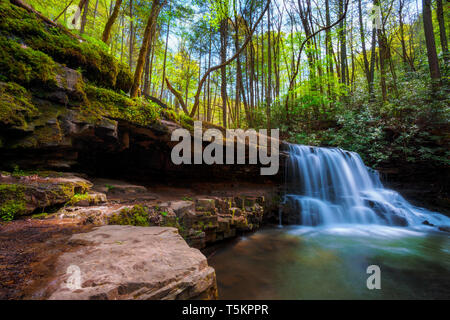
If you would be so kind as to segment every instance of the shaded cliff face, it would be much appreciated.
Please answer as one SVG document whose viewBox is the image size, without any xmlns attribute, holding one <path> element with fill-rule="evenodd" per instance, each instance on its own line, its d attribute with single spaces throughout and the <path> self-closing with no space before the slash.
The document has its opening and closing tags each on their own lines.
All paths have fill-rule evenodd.
<svg viewBox="0 0 450 320">
<path fill-rule="evenodd" d="M 132 78 L 130 70 L 101 48 L 86 42 L 64 29 L 50 25 L 26 10 L 12 5 L 6 0 L 0 0 L 0 137 L 0 170 L 27 169 L 48 169 L 62 171 L 78 171 L 100 176 L 115 177 L 146 181 L 162 181 L 176 179 L 221 180 L 255 180 L 263 182 L 281 181 L 283 170 L 276 176 L 260 177 L 260 165 L 232 165 L 228 166 L 187 165 L 175 166 L 170 159 L 171 150 L 175 143 L 171 141 L 171 134 L 175 129 L 183 127 L 192 130 L 193 120 L 183 114 L 177 114 L 156 100 L 143 98 L 131 99 L 122 92 L 130 89 Z M 214 126 L 206 123 L 202 126 L 206 129 Z"/>
</svg>

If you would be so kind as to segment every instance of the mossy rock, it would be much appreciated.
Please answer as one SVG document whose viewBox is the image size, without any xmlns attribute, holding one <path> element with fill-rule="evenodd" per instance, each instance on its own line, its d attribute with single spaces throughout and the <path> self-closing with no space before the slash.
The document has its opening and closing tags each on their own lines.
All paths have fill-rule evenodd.
<svg viewBox="0 0 450 320">
<path fill-rule="evenodd" d="M 62 130 L 59 118 L 67 113 L 69 109 L 61 108 L 49 103 L 41 103 L 42 101 L 33 105 L 36 109 L 39 115 L 36 119 L 29 116 L 24 119 L 24 125 L 20 129 L 27 131 L 27 135 L 19 135 L 14 139 L 9 139 L 6 147 L 10 149 L 19 149 L 57 146 L 62 142 L 64 134 L 63 130 Z"/>
<path fill-rule="evenodd" d="M 90 193 L 76 193 L 66 204 L 66 206 L 77 206 L 86 207 L 92 205 L 98 205 L 98 204 L 106 202 L 107 199 L 105 194 L 94 192 Z"/>
<path fill-rule="evenodd" d="M 98 85 L 120 91 L 129 91 L 132 83 L 131 73 L 127 65 L 119 63 L 117 59 L 111 55 L 103 48 L 98 45 L 81 40 L 66 29 L 62 27 L 55 27 L 47 24 L 34 14 L 27 11 L 12 4 L 6 0 L 0 1 L 0 33 L 4 39 L 14 39 L 16 44 L 22 43 L 51 57 L 54 61 L 74 69 L 80 68 L 85 77 Z"/>
<path fill-rule="evenodd" d="M 11 220 L 19 216 L 30 214 L 39 209 L 51 208 L 57 206 L 61 206 L 67 202 L 77 193 L 86 193 L 92 185 L 86 180 L 79 178 L 51 178 L 45 179 L 41 178 L 37 179 L 33 177 L 23 177 L 15 179 L 16 183 L 10 182 L 0 184 L 0 211 L 1 215 L 0 219 L 5 220 Z M 12 177 L 6 178 L 10 180 Z"/>
<path fill-rule="evenodd" d="M 28 122 L 37 117 L 40 113 L 38 109 L 34 105 L 31 100 L 31 95 L 22 87 L 16 83 L 12 82 L 4 83 L 0 81 L 0 123 L 8 127 L 12 127 L 19 128 L 24 130 L 28 130 Z"/>
<path fill-rule="evenodd" d="M 145 226 L 150 226 L 149 212 L 149 208 L 141 205 L 137 205 L 130 208 L 126 208 L 111 216 L 108 220 L 108 224 L 113 225 L 122 225 Z"/>
<path fill-rule="evenodd" d="M 153 126 L 159 123 L 158 119 L 160 118 L 161 108 L 155 103 L 147 101 L 143 98 L 138 98 L 132 99 L 127 96 L 108 89 L 97 87 L 91 84 L 86 84 L 85 91 L 88 99 L 90 103 L 82 108 L 82 111 L 86 116 L 98 119 L 100 116 L 109 117 L 126 120 L 144 126 Z"/>
<path fill-rule="evenodd" d="M 11 221 L 16 217 L 22 215 L 26 213 L 25 190 L 26 189 L 24 186 L 17 184 L 0 184 L 0 221 Z"/>
<path fill-rule="evenodd" d="M 56 76 L 60 68 L 47 54 L 24 45 L 0 35 L 0 79 L 16 82 L 26 86 L 38 85 L 50 88 L 56 87 Z"/>
</svg>

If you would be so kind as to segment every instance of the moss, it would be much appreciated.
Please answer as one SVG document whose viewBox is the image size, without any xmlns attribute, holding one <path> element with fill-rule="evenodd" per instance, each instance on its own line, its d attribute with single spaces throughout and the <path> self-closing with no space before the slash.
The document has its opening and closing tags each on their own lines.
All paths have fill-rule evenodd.
<svg viewBox="0 0 450 320">
<path fill-rule="evenodd" d="M 71 199 L 65 204 L 70 206 L 75 204 L 81 201 L 88 200 L 90 200 L 91 199 L 89 194 L 87 193 L 82 193 L 84 194 L 75 193 L 71 198 Z"/>
<path fill-rule="evenodd" d="M 25 186 L 18 184 L 0 184 L 0 200 L 2 200 L 9 197 L 14 194 L 15 195 L 23 195 L 24 189 L 25 191 Z"/>
<path fill-rule="evenodd" d="M 58 197 L 67 198 L 65 199 L 70 200 L 73 196 L 75 194 L 74 185 L 70 184 L 61 184 L 57 186 L 57 188 L 53 191 L 52 192 Z"/>
<path fill-rule="evenodd" d="M 160 108 L 158 105 L 140 98 L 132 99 L 127 96 L 108 89 L 97 87 L 91 84 L 86 84 L 85 91 L 90 104 L 84 106 L 82 110 L 87 117 L 91 117 L 93 119 L 97 119 L 101 116 L 105 116 L 114 118 L 123 119 L 143 126 L 154 124 L 159 119 L 160 113 Z"/>
<path fill-rule="evenodd" d="M 133 75 L 128 65 L 123 63 L 119 63 L 119 69 L 116 80 L 115 89 L 118 91 L 128 92 L 131 88 L 131 86 L 133 82 Z"/>
<path fill-rule="evenodd" d="M 15 184 L 0 184 L 0 220 L 5 221 L 9 221 L 13 220 L 16 216 L 23 215 L 26 209 L 26 204 L 24 200 L 24 193 L 25 187 L 21 185 Z"/>
<path fill-rule="evenodd" d="M 43 85 L 46 87 L 52 87 L 56 86 L 56 75 L 60 67 L 46 54 L 4 37 L 0 35 L 0 79 L 12 81 L 19 83 L 26 86 L 36 84 Z"/>
<path fill-rule="evenodd" d="M 119 90 L 128 91 L 132 83 L 132 78 L 128 67 L 124 64 L 120 64 L 118 60 L 108 53 L 101 46 L 81 40 L 62 27 L 57 27 L 49 26 L 34 15 L 21 8 L 13 5 L 8 1 L 0 1 L 0 34 L 10 39 L 15 38 L 18 42 L 22 41 L 35 50 L 38 50 L 52 57 L 54 61 L 64 64 L 73 69 L 81 69 L 83 75 L 88 79 L 98 85 L 113 89 Z"/>
<path fill-rule="evenodd" d="M 148 226 L 150 225 L 148 208 L 140 205 L 137 205 L 131 208 L 127 208 L 122 210 L 118 213 L 111 216 L 108 220 L 108 224 L 117 225 L 123 225 L 144 226 Z"/>
<path fill-rule="evenodd" d="M 33 118 L 39 115 L 38 109 L 32 104 L 30 95 L 24 88 L 17 84 L 12 82 L 7 83 L 0 83 L 0 123 L 1 123 L 7 126 L 19 127 L 25 129 L 27 128 L 27 123 Z"/>
<path fill-rule="evenodd" d="M 42 212 L 44 213 L 35 214 L 30 217 L 33 219 L 39 219 L 44 218 L 48 216 L 48 213 Z"/>
<path fill-rule="evenodd" d="M 90 101 L 98 101 L 103 108 L 107 111 L 114 112 L 118 109 L 125 109 L 133 106 L 137 103 L 132 99 L 124 95 L 118 93 L 108 89 L 97 87 L 91 84 L 87 84 L 85 88 L 86 95 Z"/>
<path fill-rule="evenodd" d="M 187 115 L 183 114 L 181 114 L 179 118 L 179 122 L 182 127 L 190 131 L 192 131 L 194 130 L 193 126 L 194 124 L 194 120 Z"/>
<path fill-rule="evenodd" d="M 0 220 L 5 221 L 9 221 L 13 220 L 16 216 L 23 214 L 25 210 L 25 203 L 22 201 L 9 200 L 2 204 L 1 203 L 0 210 Z"/>
<path fill-rule="evenodd" d="M 37 128 L 34 133 L 34 136 L 38 145 L 45 145 L 58 144 L 63 138 L 62 131 L 60 127 L 59 122 L 55 122 L 57 123 L 54 125 Z"/>
</svg>

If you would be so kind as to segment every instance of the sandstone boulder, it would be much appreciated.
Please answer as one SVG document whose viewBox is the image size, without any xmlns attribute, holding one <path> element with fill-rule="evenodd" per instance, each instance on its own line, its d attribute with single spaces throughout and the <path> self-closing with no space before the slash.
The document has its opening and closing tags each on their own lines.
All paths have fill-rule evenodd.
<svg viewBox="0 0 450 320">
<path fill-rule="evenodd" d="M 136 299 L 140 300 L 155 299 L 217 299 L 216 279 L 214 269 L 208 266 L 206 258 L 199 250 L 189 247 L 174 228 L 121 226 L 102 226 L 88 233 L 73 235 L 69 241 L 77 243 L 86 243 L 76 251 L 65 253 L 58 258 L 56 269 L 56 274 L 49 287 L 50 293 L 50 299 L 71 299 L 76 300 L 83 299 Z M 78 289 L 76 278 L 79 274 Z M 74 273 L 67 272 L 75 269 Z"/>
</svg>

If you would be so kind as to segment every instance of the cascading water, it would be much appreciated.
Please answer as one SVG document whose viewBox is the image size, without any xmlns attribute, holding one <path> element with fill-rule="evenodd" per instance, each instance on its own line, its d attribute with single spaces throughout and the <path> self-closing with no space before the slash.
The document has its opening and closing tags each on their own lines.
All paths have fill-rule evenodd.
<svg viewBox="0 0 450 320">
<path fill-rule="evenodd" d="M 326 148 L 297 145 L 290 145 L 290 156 L 287 161 L 286 168 L 286 189 L 285 202 L 292 212 L 298 213 L 298 224 L 311 226 L 344 223 L 395 225 L 418 225 L 426 222 L 435 225 L 450 225 L 450 219 L 443 215 L 413 206 L 409 203 L 398 193 L 384 188 L 376 171 L 370 170 L 366 167 L 358 154 L 335 148 Z"/>
</svg>

